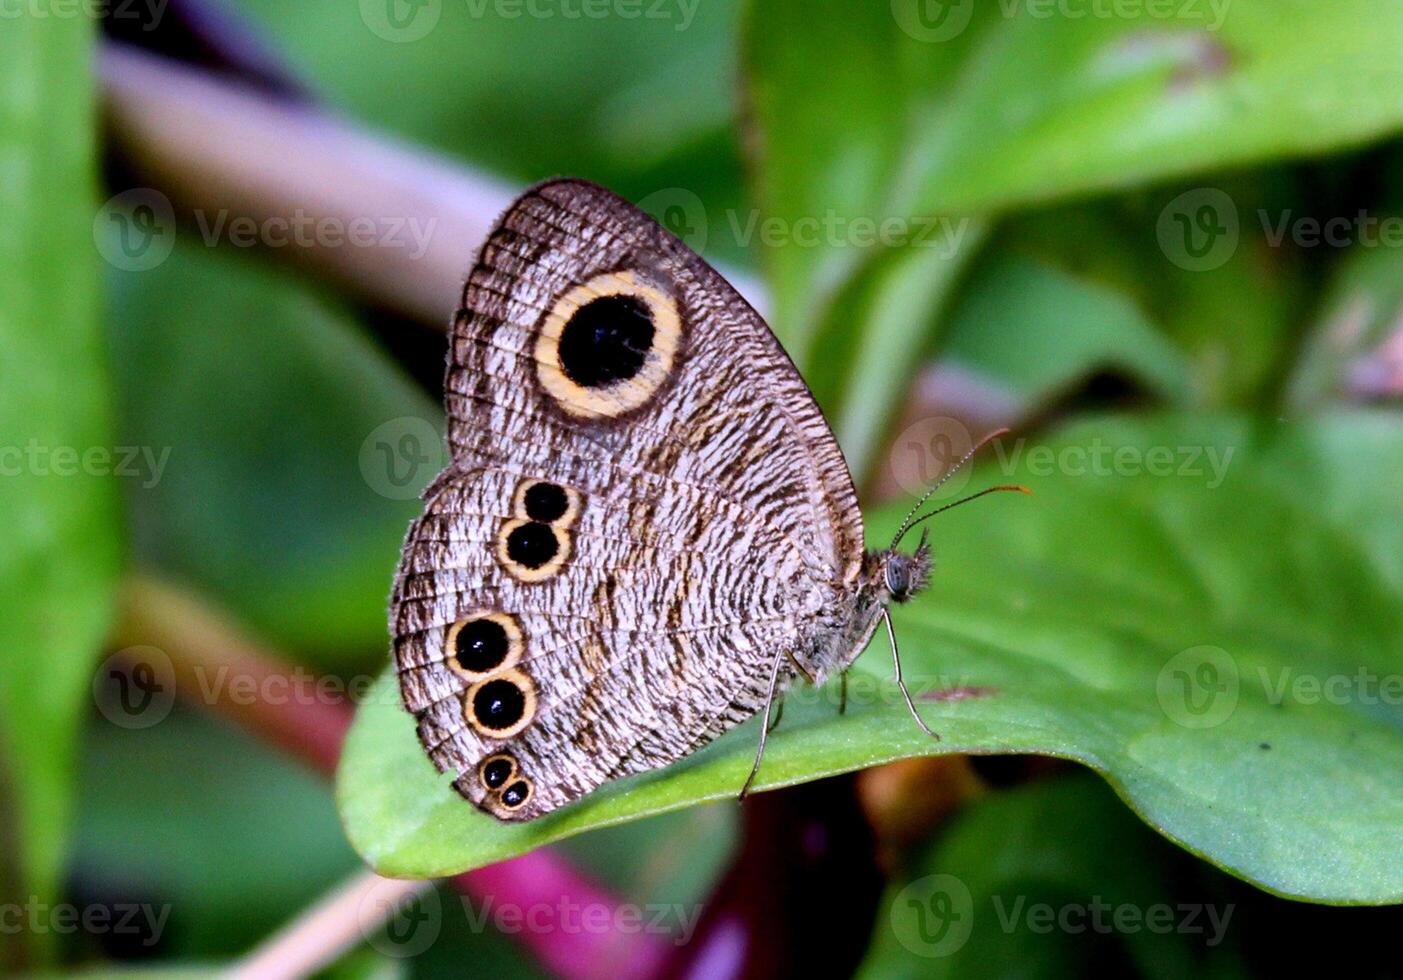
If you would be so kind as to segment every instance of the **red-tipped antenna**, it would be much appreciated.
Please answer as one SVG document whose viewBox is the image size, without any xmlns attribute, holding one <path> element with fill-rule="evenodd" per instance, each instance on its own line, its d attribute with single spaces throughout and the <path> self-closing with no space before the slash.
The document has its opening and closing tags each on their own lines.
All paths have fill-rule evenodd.
<svg viewBox="0 0 1403 980">
<path fill-rule="evenodd" d="M 906 533 L 919 524 L 940 513 L 990 493 L 1002 491 L 1017 491 L 1031 495 L 1032 491 L 1028 488 L 1020 485 L 1002 485 L 988 488 L 954 502 L 943 505 L 917 518 L 914 517 L 927 500 L 984 446 L 994 439 L 1008 433 L 1011 429 L 1001 428 L 987 434 L 977 441 L 966 454 L 951 467 L 917 502 L 910 510 L 893 539 L 891 548 L 895 550 Z"/>
</svg>

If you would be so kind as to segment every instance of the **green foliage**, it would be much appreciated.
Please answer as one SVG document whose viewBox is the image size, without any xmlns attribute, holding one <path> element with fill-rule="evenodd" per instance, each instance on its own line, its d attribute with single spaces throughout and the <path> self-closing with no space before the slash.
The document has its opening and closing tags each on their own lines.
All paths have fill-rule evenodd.
<svg viewBox="0 0 1403 980">
<path fill-rule="evenodd" d="M 907 673 L 941 742 L 925 740 L 892 687 L 885 645 L 866 652 L 854 673 L 851 710 L 839 717 L 836 689 L 795 691 L 765 758 L 761 789 L 928 753 L 1037 753 L 1074 760 L 1098 772 L 990 796 L 912 854 L 877 921 L 867 975 L 1083 975 L 1111 964 L 1154 977 L 1256 973 L 1240 936 L 1209 950 L 1180 935 L 1120 934 L 1095 946 L 989 925 L 995 896 L 1062 905 L 1096 895 L 1141 908 L 1209 880 L 1190 901 L 1251 892 L 1191 855 L 1277 894 L 1339 904 L 1403 902 L 1399 614 L 1403 580 L 1403 431 L 1396 413 L 1346 409 L 1382 377 L 1377 349 L 1397 328 L 1403 285 L 1397 246 L 1314 247 L 1275 237 L 1281 219 L 1399 213 L 1403 92 L 1395 83 L 1403 15 L 1369 0 L 1240 0 L 1072 18 L 1040 3 L 950 3 L 942 23 L 923 0 L 675 3 L 660 18 L 506 16 L 492 0 L 443 0 L 423 35 L 388 37 L 369 3 L 243 0 L 242 6 L 314 93 L 350 117 L 520 183 L 564 172 L 599 180 L 635 200 L 680 190 L 702 201 L 708 258 L 764 265 L 774 324 L 829 414 L 861 483 L 902 462 L 881 452 L 912 373 L 933 360 L 966 368 L 1035 422 L 948 490 L 1018 479 L 1037 491 L 944 516 L 932 530 L 940 567 L 930 591 L 896 613 Z M 165 260 L 134 269 L 120 257 L 122 209 L 96 209 L 89 19 L 4 17 L 0 54 L 0 447 L 144 448 L 162 461 L 159 476 L 0 474 L 4 675 L 0 685 L 0 894 L 57 898 L 66 861 L 74 899 L 145 898 L 176 907 L 162 957 L 223 965 L 354 868 L 327 791 L 274 755 L 180 709 L 151 732 L 82 724 L 122 555 L 200 590 L 300 662 L 343 677 L 383 669 L 385 597 L 415 490 L 436 468 L 437 393 L 410 378 L 350 306 L 268 254 L 238 253 L 183 235 Z M 754 756 L 755 721 L 667 770 L 624 781 L 531 826 L 501 826 L 460 801 L 425 758 L 387 677 L 354 724 L 335 800 L 354 850 L 383 872 L 425 877 L 482 865 L 553 841 L 632 900 L 702 901 L 735 843 L 735 794 Z M 908 887 L 934 874 L 958 877 L 978 914 L 962 948 L 929 960 L 901 940 Z M 535 969 L 520 949 L 453 916 L 413 973 L 458 975 L 468 951 L 484 973 L 520 975 Z M 1202 263 L 1183 237 L 1208 202 L 1215 221 L 1235 220 L 1232 246 Z M 1086 379 L 1099 373 L 1135 392 L 1134 410 L 1084 417 Z M 381 456 L 408 435 L 424 457 L 404 483 Z M 364 950 L 337 966 L 336 975 L 400 975 L 398 967 Z M 903 506 L 870 512 L 870 541 L 883 545 Z M 437 374 L 437 351 L 410 365 L 418 378 Z M 104 306 L 93 247 L 108 259 Z M 93 943 L 63 950 L 73 959 L 103 955 Z"/>
<path fill-rule="evenodd" d="M 0 246 L 0 446 L 4 446 L 0 484 L 0 524 L 6 531 L 0 566 L 0 639 L 5 675 L 0 685 L 0 901 L 54 900 L 64 853 L 78 728 L 97 648 L 106 629 L 119 556 L 119 532 L 111 472 L 109 429 L 106 368 L 96 312 L 98 297 L 93 245 L 94 147 L 93 97 L 87 76 L 92 26 L 84 20 L 6 20 L 0 39 Z M 7 930 L 0 938 L 0 964 L 6 960 L 5 946 L 47 938 Z"/>
<path fill-rule="evenodd" d="M 123 443 L 154 447 L 164 470 L 127 483 L 136 561 L 177 580 L 188 581 L 217 596 L 262 634 L 328 668 L 378 665 L 385 646 L 384 597 L 395 554 L 419 505 L 416 494 L 443 465 L 441 407 L 404 377 L 337 305 L 308 284 L 245 257 L 224 255 L 182 240 L 167 260 L 154 269 L 110 275 L 113 361 L 121 387 L 119 430 Z M 387 471 L 381 443 L 394 449 L 393 473 Z M 398 456 L 400 440 L 409 437 L 413 452 Z M 390 476 L 409 481 L 396 487 Z"/>
<path fill-rule="evenodd" d="M 908 682 L 923 694 L 922 713 L 943 736 L 937 743 L 923 737 L 888 684 L 889 656 L 879 643 L 859 661 L 848 715 L 835 713 L 836 694 L 799 691 L 769 744 L 757 786 L 772 788 L 917 754 L 1027 752 L 1076 759 L 1100 771 L 1153 827 L 1207 859 L 1274 892 L 1335 903 L 1403 900 L 1403 866 L 1388 843 L 1402 831 L 1403 796 L 1393 774 L 1403 763 L 1403 738 L 1382 683 L 1396 683 L 1401 667 L 1393 639 L 1403 627 L 1396 531 L 1381 540 L 1351 515 L 1364 512 L 1403 526 L 1403 503 L 1387 487 L 1403 477 L 1403 434 L 1384 416 L 1344 416 L 1313 424 L 1260 430 L 1247 420 L 1174 416 L 1148 422 L 1105 419 L 1049 440 L 1005 446 L 989 479 L 1024 481 L 1036 491 L 1033 500 L 1010 499 L 943 519 L 935 543 L 942 570 L 931 589 L 896 614 Z M 426 761 L 388 677 L 358 720 L 343 755 L 338 798 L 348 834 L 361 855 L 388 875 L 433 876 L 481 865 L 590 828 L 736 794 L 754 754 L 754 722 L 671 768 L 604 788 L 577 805 L 526 825 L 504 825 L 458 802 Z M 1390 460 L 1385 473 L 1333 466 L 1338 453 Z M 874 520 L 874 541 L 895 524 L 896 510 Z M 940 701 L 941 692 L 963 691 L 973 696 Z"/>
</svg>

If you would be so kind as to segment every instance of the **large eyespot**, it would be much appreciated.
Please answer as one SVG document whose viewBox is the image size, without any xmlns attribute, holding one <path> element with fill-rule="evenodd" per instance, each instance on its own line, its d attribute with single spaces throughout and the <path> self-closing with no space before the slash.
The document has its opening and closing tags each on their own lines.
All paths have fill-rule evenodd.
<svg viewBox="0 0 1403 980">
<path fill-rule="evenodd" d="M 506 738 L 522 730 L 533 718 L 536 706 L 536 696 L 534 684 L 521 670 L 511 669 L 480 680 L 470 688 L 464 697 L 464 719 L 479 733 L 494 738 Z"/>
<path fill-rule="evenodd" d="M 523 778 L 515 781 L 502 790 L 500 799 L 503 807 L 510 810 L 516 810 L 528 802 L 533 792 L 533 787 L 529 780 Z"/>
<path fill-rule="evenodd" d="M 514 519 L 504 522 L 499 531 L 497 543 L 497 558 L 514 577 L 523 582 L 539 582 L 555 574 L 569 557 L 572 539 L 568 531 L 530 519 Z"/>
<path fill-rule="evenodd" d="M 513 498 L 513 513 L 516 517 L 562 528 L 570 528 L 578 517 L 583 506 L 583 497 L 578 491 L 548 481 L 526 478 L 517 485 Z"/>
<path fill-rule="evenodd" d="M 653 345 L 655 330 L 649 308 L 640 299 L 630 295 L 609 295 L 590 300 L 574 312 L 567 321 L 561 334 L 558 351 L 561 366 L 569 379 L 586 388 L 602 388 L 634 378 L 641 370 Z"/>
<path fill-rule="evenodd" d="M 449 629 L 445 643 L 445 662 L 456 673 L 473 680 L 510 666 L 520 660 L 524 646 L 522 632 L 515 618 L 505 613 L 486 611 L 474 612 L 455 622 Z"/>
<path fill-rule="evenodd" d="M 490 790 L 496 790 L 505 785 L 517 772 L 516 762 L 511 755 L 501 753 L 489 757 L 483 760 L 478 769 L 479 778 L 483 786 Z"/>
<path fill-rule="evenodd" d="M 641 406 L 658 391 L 673 369 L 681 339 L 681 320 L 676 300 L 664 289 L 640 273 L 629 270 L 598 275 L 564 293 L 543 318 L 534 349 L 538 379 L 545 392 L 565 411 L 582 419 L 616 418 Z"/>
</svg>

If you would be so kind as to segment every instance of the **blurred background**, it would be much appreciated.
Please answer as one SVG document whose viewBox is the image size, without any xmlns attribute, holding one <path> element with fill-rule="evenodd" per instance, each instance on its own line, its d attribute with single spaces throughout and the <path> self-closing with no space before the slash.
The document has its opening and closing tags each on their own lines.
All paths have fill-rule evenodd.
<svg viewBox="0 0 1403 980">
<path fill-rule="evenodd" d="M 329 976 L 1271 976 L 1297 963 L 1299 943 L 1328 948 L 1350 976 L 1396 977 L 1402 760 L 1403 400 L 1403 11 L 1364 0 L 822 0 L 0 0 L 0 507 L 8 545 L 0 565 L 0 967 L 20 975 L 145 970 Z M 878 533 L 983 431 L 1009 424 L 1024 441 L 989 457 L 986 482 L 1035 482 L 1033 503 L 968 509 L 934 530 L 940 567 L 916 651 L 975 692 L 1054 672 L 1059 682 L 1014 705 L 1059 737 L 1028 736 L 1008 717 L 953 736 L 976 753 L 919 758 L 590 831 L 519 859 L 427 886 L 401 886 L 382 910 L 339 821 L 331 779 L 354 705 L 386 666 L 385 597 L 418 492 L 441 466 L 443 335 L 478 242 L 516 192 L 557 173 L 591 178 L 641 205 L 726 273 L 772 323 L 834 424 Z M 1190 687 L 1177 715 L 1164 698 L 1187 653 L 1185 678 L 1213 696 L 1224 663 L 1245 708 L 1203 726 Z M 604 926 L 570 925 L 583 908 L 603 910 Z"/>
</svg>

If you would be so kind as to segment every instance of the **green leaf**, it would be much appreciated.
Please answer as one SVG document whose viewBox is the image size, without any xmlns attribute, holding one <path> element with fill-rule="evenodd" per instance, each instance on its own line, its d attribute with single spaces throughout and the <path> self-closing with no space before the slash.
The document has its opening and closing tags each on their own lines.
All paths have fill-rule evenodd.
<svg viewBox="0 0 1403 980">
<path fill-rule="evenodd" d="M 1014 977 L 1070 978 L 1115 974 L 1157 978 L 1208 976 L 1223 978 L 1247 975 L 1240 964 L 1238 907 L 1224 880 L 1196 874 L 1117 802 L 1114 795 L 1088 775 L 1040 781 L 975 803 L 888 890 L 860 976 L 877 978 Z"/>
<path fill-rule="evenodd" d="M 119 427 L 122 442 L 153 448 L 152 460 L 127 487 L 138 562 L 210 592 L 273 641 L 328 666 L 353 668 L 380 662 L 385 650 L 385 597 L 405 530 L 422 505 L 416 494 L 445 463 L 440 408 L 370 341 L 342 308 L 311 287 L 254 258 L 202 247 L 197 239 L 181 239 L 163 263 L 143 271 L 114 272 L 109 328 L 117 366 Z"/>
<path fill-rule="evenodd" d="M 743 54 L 754 133 L 756 197 L 763 213 L 787 231 L 768 251 L 775 328 L 804 371 L 843 355 L 828 342 L 838 328 L 856 335 L 861 350 L 875 320 L 843 306 L 842 299 L 865 288 L 860 281 L 888 263 L 873 253 L 919 249 L 917 230 L 934 219 L 1003 214 L 1018 206 L 1137 185 L 1176 176 L 1351 147 L 1403 129 L 1403 97 L 1390 54 L 1403 42 L 1403 11 L 1381 12 L 1369 1 L 1139 5 L 1109 15 L 1065 17 L 1052 5 L 782 0 L 748 5 Z M 859 474 L 868 460 L 871 422 L 849 420 L 850 404 L 903 385 L 914 365 L 896 358 L 885 363 L 885 376 L 814 386 Z M 898 316 L 909 334 L 927 335 L 946 296 L 907 289 L 913 300 Z M 970 241 L 938 234 L 935 248 L 957 261 L 968 255 Z M 913 262 L 907 274 L 916 280 L 955 278 Z M 814 220 L 838 231 L 815 238 L 798 232 Z M 895 222 L 873 245 L 856 231 Z"/>
<path fill-rule="evenodd" d="M 1188 403 L 1190 388 L 1187 362 L 1124 293 L 1030 258 L 1004 253 L 977 273 L 951 318 L 942 352 L 952 360 L 998 383 L 1032 409 L 1098 370 L 1118 370 L 1137 380 L 1172 404 Z"/>
<path fill-rule="evenodd" d="M 184 960 L 218 960 L 242 955 L 297 916 L 359 867 L 339 828 L 326 783 L 286 755 L 210 716 L 177 707 L 169 716 L 145 729 L 125 729 L 96 719 L 83 764 L 73 866 L 94 902 L 117 899 L 144 906 L 126 943 L 134 951 Z M 102 937 L 72 937 L 78 955 L 92 953 Z"/>
<path fill-rule="evenodd" d="M 1403 434 L 1393 417 L 1382 415 L 1342 416 L 1299 426 L 1257 426 L 1242 419 L 1179 417 L 1088 424 L 1041 443 L 997 443 L 980 482 L 1019 480 L 1036 490 L 1032 500 L 1002 498 L 943 517 L 934 541 L 940 565 L 931 589 L 896 613 L 906 673 L 941 741 L 922 736 L 888 682 L 888 651 L 870 649 L 851 676 L 850 711 L 837 715 L 835 690 L 796 689 L 767 751 L 758 786 L 781 786 L 913 755 L 955 752 L 1050 754 L 1080 761 L 1102 773 L 1147 822 L 1195 853 L 1275 893 L 1332 902 L 1385 903 L 1403 899 L 1403 854 L 1394 846 L 1403 824 L 1403 660 L 1396 641 L 1403 628 Z M 378 870 L 396 876 L 434 876 L 482 865 L 582 831 L 735 794 L 754 756 L 756 720 L 666 770 L 621 780 L 574 806 L 526 825 L 499 824 L 459 800 L 423 755 L 389 676 L 360 711 L 345 748 L 338 779 L 338 804 L 352 844 Z M 873 520 L 872 541 L 882 542 L 900 516 L 890 509 Z"/>
<path fill-rule="evenodd" d="M 105 353 L 98 326 L 96 256 L 94 252 L 94 108 L 89 66 L 92 26 L 88 17 L 7 17 L 0 38 L 0 346 L 0 469 L 0 524 L 6 531 L 0 574 L 0 647 L 6 652 L 4 682 L 0 684 L 0 900 L 54 900 L 70 821 L 73 766 L 91 666 L 109 621 L 112 593 L 119 564 L 119 517 L 112 480 Z M 0 964 L 11 944 L 33 941 L 41 952 L 51 937 L 9 933 L 0 940 Z M 26 954 L 13 945 L 16 960 Z"/>
</svg>

